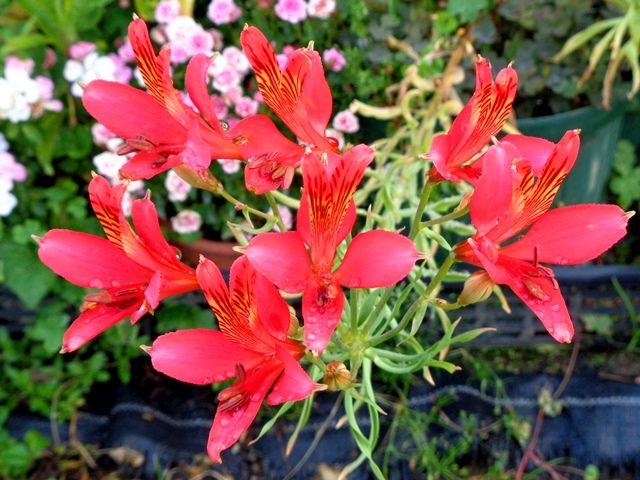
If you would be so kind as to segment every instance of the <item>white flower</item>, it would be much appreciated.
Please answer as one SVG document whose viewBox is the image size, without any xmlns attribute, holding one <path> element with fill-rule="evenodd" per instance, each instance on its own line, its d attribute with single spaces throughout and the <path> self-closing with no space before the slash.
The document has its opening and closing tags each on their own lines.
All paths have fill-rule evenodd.
<svg viewBox="0 0 640 480">
<path fill-rule="evenodd" d="M 174 217 L 171 218 L 171 224 L 174 231 L 181 234 L 193 233 L 199 231 L 202 225 L 202 219 L 199 213 L 192 210 L 183 210 Z"/>
<path fill-rule="evenodd" d="M 180 202 L 186 200 L 188 194 L 192 189 L 191 185 L 178 176 L 172 169 L 167 174 L 165 181 L 165 186 L 168 192 L 169 199 L 173 202 Z"/>
<path fill-rule="evenodd" d="M 118 155 L 110 151 L 106 151 L 97 155 L 92 159 L 98 173 L 107 177 L 113 180 L 118 179 L 118 172 L 127 161 L 127 157 Z"/>
<path fill-rule="evenodd" d="M 335 11 L 336 5 L 335 0 L 309 0 L 308 8 L 308 12 L 309 16 L 323 19 L 327 18 Z"/>
<path fill-rule="evenodd" d="M 207 17 L 216 25 L 220 25 L 236 21 L 241 15 L 241 9 L 235 4 L 233 0 L 212 0 L 207 11 Z"/>
<path fill-rule="evenodd" d="M 11 193 L 7 191 L 0 190 L 0 216 L 5 217 L 9 215 L 17 205 L 17 198 Z"/>
<path fill-rule="evenodd" d="M 233 159 L 218 159 L 217 162 L 222 166 L 222 170 L 228 174 L 232 174 L 236 173 L 240 170 L 241 166 L 241 161 Z"/>
</svg>

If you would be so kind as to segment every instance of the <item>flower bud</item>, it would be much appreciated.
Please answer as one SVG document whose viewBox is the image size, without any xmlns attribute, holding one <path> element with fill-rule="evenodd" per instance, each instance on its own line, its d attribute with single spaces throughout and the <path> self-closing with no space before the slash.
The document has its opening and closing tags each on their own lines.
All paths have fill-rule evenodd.
<svg viewBox="0 0 640 480">
<path fill-rule="evenodd" d="M 465 282 L 463 289 L 458 299 L 458 303 L 463 306 L 483 301 L 487 299 L 491 294 L 495 285 L 485 271 L 478 271 L 469 276 Z"/>
<path fill-rule="evenodd" d="M 323 383 L 327 385 L 328 389 L 333 391 L 345 389 L 351 385 L 352 381 L 351 373 L 342 362 L 334 361 L 327 365 L 323 379 Z"/>
</svg>

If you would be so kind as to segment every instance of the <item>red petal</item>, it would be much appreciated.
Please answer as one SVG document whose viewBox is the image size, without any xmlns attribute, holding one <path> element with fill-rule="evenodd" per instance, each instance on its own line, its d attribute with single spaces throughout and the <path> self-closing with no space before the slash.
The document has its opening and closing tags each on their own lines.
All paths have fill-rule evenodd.
<svg viewBox="0 0 640 480">
<path fill-rule="evenodd" d="M 296 136 L 306 143 L 311 143 L 330 151 L 334 148 L 326 139 L 324 133 L 331 114 L 332 99 L 330 90 L 325 80 L 321 61 L 317 52 L 306 49 L 298 49 L 289 58 L 284 73 L 280 68 L 273 48 L 261 31 L 254 27 L 245 27 L 241 35 L 241 43 L 244 51 L 255 72 L 259 88 L 267 105 L 282 119 Z"/>
<path fill-rule="evenodd" d="M 476 62 L 476 89 L 472 97 L 454 121 L 448 133 L 435 138 L 427 155 L 441 175 L 445 178 L 452 180 L 457 179 L 453 172 L 453 167 L 457 167 L 470 160 L 489 142 L 491 137 L 498 134 L 509 116 L 516 91 L 517 83 L 517 75 L 514 69 L 510 67 L 501 70 L 496 78 L 495 83 L 491 81 L 491 67 L 487 59 L 481 58 Z"/>
<path fill-rule="evenodd" d="M 628 215 L 616 205 L 575 205 L 555 209 L 547 212 L 538 220 L 524 236 L 517 241 L 502 248 L 502 254 L 524 260 L 565 265 L 582 263 L 593 259 L 609 249 L 626 234 Z"/>
<path fill-rule="evenodd" d="M 91 181 L 88 188 L 90 201 L 97 218 L 101 225 L 108 239 L 116 245 L 122 248 L 121 227 L 121 220 L 125 218 L 122 209 L 122 199 L 126 188 L 126 184 L 120 184 L 112 187 L 104 177 L 99 176 L 95 176 Z"/>
<path fill-rule="evenodd" d="M 136 253 L 144 254 L 144 260 L 140 257 L 140 262 L 151 269 L 156 269 L 162 263 L 168 266 L 180 269 L 188 269 L 178 259 L 176 255 L 176 249 L 168 244 L 164 237 L 161 229 L 159 223 L 157 211 L 154 204 L 149 200 L 143 199 L 133 201 L 132 210 L 132 220 L 141 242 L 140 247 L 137 252 L 131 252 L 133 259 Z M 148 266 L 145 262 L 149 262 Z"/>
<path fill-rule="evenodd" d="M 339 285 L 334 281 L 324 281 L 322 286 L 317 279 L 308 285 L 304 292 L 302 304 L 302 309 L 304 321 L 304 344 L 310 349 L 317 353 L 321 353 L 326 347 L 340 320 L 344 307 L 345 300 L 343 292 Z"/>
<path fill-rule="evenodd" d="M 213 110 L 211 98 L 207 89 L 207 81 L 208 77 L 207 72 L 210 66 L 212 59 L 203 53 L 200 53 L 191 58 L 187 67 L 185 82 L 190 99 L 207 122 L 215 131 L 221 135 L 223 133 L 218 119 Z"/>
<path fill-rule="evenodd" d="M 344 228 L 349 230 L 353 227 L 346 222 L 352 219 L 347 216 L 355 192 L 364 175 L 366 169 L 373 159 L 373 150 L 365 145 L 358 145 L 345 154 L 333 165 L 325 166 L 315 154 L 306 155 L 303 161 L 303 175 L 304 193 L 307 198 L 308 204 L 311 245 L 310 244 L 312 263 L 320 270 L 330 269 L 332 265 L 336 247 L 341 241 L 340 235 L 344 234 Z"/>
<path fill-rule="evenodd" d="M 300 205 L 297 213 L 296 224 L 296 229 L 300 234 L 306 245 L 311 245 L 311 236 L 309 214 L 307 195 L 302 194 L 300 201 Z M 349 205 L 345 216 L 338 230 L 336 241 L 338 244 L 342 242 L 351 231 L 355 222 L 357 213 L 356 210 L 355 202 L 351 201 Z"/>
<path fill-rule="evenodd" d="M 319 388 L 319 385 L 314 382 L 300 365 L 298 361 L 294 359 L 286 349 L 282 347 L 278 347 L 276 351 L 277 357 L 284 364 L 284 371 L 282 375 L 276 383 L 273 389 L 267 398 L 267 403 L 272 406 L 287 402 L 304 400 L 306 398 Z"/>
<path fill-rule="evenodd" d="M 85 233 L 66 230 L 51 230 L 40 240 L 38 253 L 40 260 L 52 270 L 73 284 L 87 288 L 106 289 L 134 285 L 145 284 L 150 278 L 153 272 L 142 267 L 133 261 L 117 246 L 105 239 Z"/>
<path fill-rule="evenodd" d="M 75 351 L 104 331 L 133 313 L 138 307 L 137 303 L 131 305 L 127 308 L 122 308 L 117 304 L 100 303 L 94 305 L 81 313 L 73 322 L 66 331 L 63 337 L 62 348 L 62 353 Z"/>
<path fill-rule="evenodd" d="M 539 177 L 546 163 L 553 151 L 555 147 L 554 143 L 545 139 L 523 135 L 515 134 L 510 134 L 501 138 L 499 142 L 508 142 L 515 146 L 520 154 L 521 160 L 518 160 L 518 163 L 522 163 L 533 170 L 535 176 Z"/>
<path fill-rule="evenodd" d="M 279 233 L 273 232 L 261 234 L 253 238 L 245 249 L 245 254 L 255 269 L 274 283 L 281 289 L 289 293 L 297 293 L 303 291 L 308 282 L 311 272 L 311 267 L 308 254 L 301 237 L 296 231 Z"/>
<path fill-rule="evenodd" d="M 150 95 L 140 90 L 119 83 L 100 80 L 94 80 L 88 84 L 83 93 L 82 100 L 84 106 L 91 115 L 116 135 L 128 139 L 143 137 L 156 145 L 165 144 L 183 144 L 186 138 L 185 129 Z"/>
<path fill-rule="evenodd" d="M 159 104 L 163 106 L 174 118 L 186 126 L 191 113 L 189 108 L 183 102 L 180 93 L 174 88 L 171 77 L 170 50 L 165 47 L 156 58 L 149 36 L 147 27 L 142 19 L 137 18 L 130 23 L 128 29 L 128 35 L 135 54 L 136 60 L 146 88 Z"/>
<path fill-rule="evenodd" d="M 167 154 L 163 148 L 141 151 L 128 160 L 126 164 L 120 169 L 119 173 L 122 178 L 132 180 L 149 179 L 172 168 L 176 167 L 182 164 L 182 160 L 180 156 L 175 154 Z"/>
<path fill-rule="evenodd" d="M 237 392 L 241 392 L 242 398 L 238 400 L 238 406 L 225 407 L 225 403 L 221 402 L 216 413 L 209 435 L 207 450 L 210 458 L 215 462 L 221 462 L 220 455 L 221 451 L 233 445 L 248 428 L 254 419 L 268 390 L 282 370 L 282 364 L 275 359 L 263 364 L 249 373 L 245 379 L 220 392 L 221 397 L 227 392 L 232 395 Z"/>
<path fill-rule="evenodd" d="M 497 283 L 508 285 L 513 291 L 532 311 L 540 320 L 551 336 L 557 341 L 563 343 L 569 343 L 573 337 L 574 329 L 562 294 L 551 270 L 540 266 L 536 267 L 528 263 L 501 255 L 496 262 L 488 258 L 480 248 L 474 248 L 475 253 L 492 280 Z"/>
<path fill-rule="evenodd" d="M 374 288 L 391 286 L 408 275 L 419 255 L 412 241 L 408 238 L 397 233 L 379 230 L 374 230 L 357 235 L 350 244 L 340 266 L 334 274 L 336 281 L 342 285 L 352 288 Z"/>
<path fill-rule="evenodd" d="M 484 235 L 495 227 L 498 222 L 506 215 L 511 204 L 513 195 L 514 173 L 512 163 L 517 155 L 517 151 L 510 143 L 500 143 L 489 148 L 483 158 L 483 171 L 478 181 L 471 200 L 470 209 L 471 220 L 480 235 Z"/>
<path fill-rule="evenodd" d="M 180 381 L 202 385 L 216 383 L 235 377 L 237 364 L 241 365 L 249 371 L 265 359 L 261 355 L 241 347 L 227 339 L 223 333 L 209 329 L 199 328 L 172 332 L 159 336 L 153 343 L 150 353 L 153 366 L 156 370 Z"/>
<path fill-rule="evenodd" d="M 254 289 L 255 301 L 260 323 L 273 337 L 283 342 L 287 340 L 288 336 L 291 319 L 288 305 L 273 284 L 267 278 L 260 274 L 256 274 Z"/>
</svg>

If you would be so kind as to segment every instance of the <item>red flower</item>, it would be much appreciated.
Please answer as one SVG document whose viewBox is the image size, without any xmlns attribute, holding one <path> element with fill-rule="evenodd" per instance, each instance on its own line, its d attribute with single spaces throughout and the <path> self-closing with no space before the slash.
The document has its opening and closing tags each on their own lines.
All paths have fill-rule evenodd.
<svg viewBox="0 0 640 480">
<path fill-rule="evenodd" d="M 129 37 L 148 93 L 123 84 L 99 80 L 91 82 L 84 91 L 82 101 L 88 112 L 111 131 L 125 140 L 125 145 L 119 153 L 137 152 L 119 172 L 123 177 L 133 179 L 150 178 L 171 168 L 184 164 L 198 172 L 207 171 L 212 159 L 223 158 L 243 159 L 262 158 L 262 163 L 254 165 L 246 176 L 247 187 L 258 194 L 290 183 L 291 175 L 281 174 L 280 170 L 264 168 L 264 158 L 273 158 L 272 152 L 277 151 L 275 158 L 285 165 L 300 161 L 304 148 L 285 138 L 267 116 L 257 115 L 243 120 L 228 130 L 224 130 L 214 112 L 210 96 L 207 91 L 207 71 L 212 60 L 204 54 L 195 55 L 188 64 L 186 75 L 186 85 L 188 93 L 199 114 L 185 104 L 179 91 L 174 88 L 170 73 L 170 49 L 164 48 L 156 58 L 144 20 L 136 19 L 129 26 Z"/>
<path fill-rule="evenodd" d="M 476 86 L 473 96 L 454 120 L 447 134 L 437 135 L 433 140 L 429 151 L 424 157 L 433 162 L 434 167 L 430 173 L 431 180 L 445 179 L 456 181 L 464 180 L 474 182 L 481 172 L 481 168 L 465 166 L 490 140 L 491 136 L 497 135 L 503 127 L 510 113 L 517 86 L 517 75 L 514 69 L 509 66 L 499 72 L 494 83 L 489 60 L 480 57 L 476 63 Z"/>
<path fill-rule="evenodd" d="M 291 318 L 288 307 L 274 286 L 254 270 L 246 258 L 242 257 L 234 262 L 230 274 L 230 289 L 227 288 L 220 272 L 214 263 L 203 258 L 197 269 L 197 279 L 217 319 L 220 331 L 205 329 L 184 330 L 166 334 L 155 340 L 149 352 L 155 369 L 181 381 L 197 384 L 217 383 L 236 377 L 236 382 L 218 395 L 219 404 L 208 439 L 208 454 L 213 461 L 220 462 L 221 451 L 232 446 L 247 429 L 255 417 L 268 391 L 267 404 L 272 405 L 301 400 L 326 387 L 314 383 L 298 362 L 305 352 L 301 343 L 288 338 Z"/>
<path fill-rule="evenodd" d="M 111 326 L 129 316 L 133 324 L 146 312 L 153 312 L 161 300 L 169 296 L 198 289 L 194 270 L 181 263 L 176 256 L 176 250 L 165 242 L 159 226 L 156 209 L 152 202 L 146 198 L 134 201 L 132 208 L 132 219 L 137 231 L 136 235 L 124 216 L 121 206 L 125 185 L 111 187 L 106 179 L 96 176 L 89 185 L 90 200 L 97 217 L 105 232 L 107 239 L 84 233 L 66 230 L 50 230 L 39 242 L 39 256 L 42 262 L 56 273 L 75 285 L 101 290 L 87 295 L 80 315 L 65 332 L 63 339 L 62 352 L 74 351 Z"/>
<path fill-rule="evenodd" d="M 625 235 L 629 215 L 614 205 L 575 205 L 549 210 L 561 184 L 575 162 L 579 147 L 578 131 L 569 131 L 551 151 L 547 148 L 551 142 L 520 136 L 509 136 L 510 142 L 502 141 L 490 148 L 485 155 L 482 174 L 477 182 L 470 206 L 471 221 L 477 230 L 476 235 L 454 248 L 459 259 L 483 268 L 494 283 L 507 285 L 536 314 L 552 337 L 559 342 L 570 342 L 574 331 L 565 302 L 551 269 L 539 264 L 544 263 L 565 265 L 583 263 L 600 255 Z M 501 246 L 527 229 L 527 233 L 511 243 Z"/>
<path fill-rule="evenodd" d="M 329 154 L 338 153 L 336 140 L 324 136 L 332 112 L 332 95 L 325 78 L 321 58 L 317 52 L 309 48 L 296 49 L 289 57 L 283 72 L 280 67 L 273 48 L 267 39 L 258 28 L 246 26 L 241 35 L 241 45 L 256 75 L 259 88 L 265 102 L 298 138 L 303 143 L 314 146 Z"/>
<path fill-rule="evenodd" d="M 390 286 L 403 278 L 409 273 L 419 256 L 413 244 L 408 238 L 393 232 L 374 230 L 359 234 L 352 240 L 339 266 L 334 270 L 336 249 L 352 229 L 355 219 L 355 207 L 352 197 L 373 157 L 373 150 L 361 144 L 348 152 L 334 165 L 325 166 L 314 154 L 307 154 L 303 160 L 303 195 L 297 219 L 297 231 L 265 233 L 254 237 L 246 248 L 245 253 L 252 265 L 281 289 L 290 293 L 304 292 L 302 308 L 305 326 L 305 344 L 314 351 L 323 351 L 338 323 L 344 306 L 344 297 L 341 286 L 353 288 L 373 288 Z"/>
</svg>

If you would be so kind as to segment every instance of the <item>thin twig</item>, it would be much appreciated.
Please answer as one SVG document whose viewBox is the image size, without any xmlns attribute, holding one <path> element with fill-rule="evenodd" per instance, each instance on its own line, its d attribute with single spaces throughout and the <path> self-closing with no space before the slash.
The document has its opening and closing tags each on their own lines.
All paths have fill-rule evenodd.
<svg viewBox="0 0 640 480">
<path fill-rule="evenodd" d="M 298 472 L 304 465 L 312 454 L 319 443 L 322 437 L 330 425 L 336 415 L 344 394 L 342 391 L 337 398 L 329 414 L 317 431 L 311 444 L 303 456 L 284 478 L 283 480 L 290 480 L 294 478 Z"/>
</svg>

